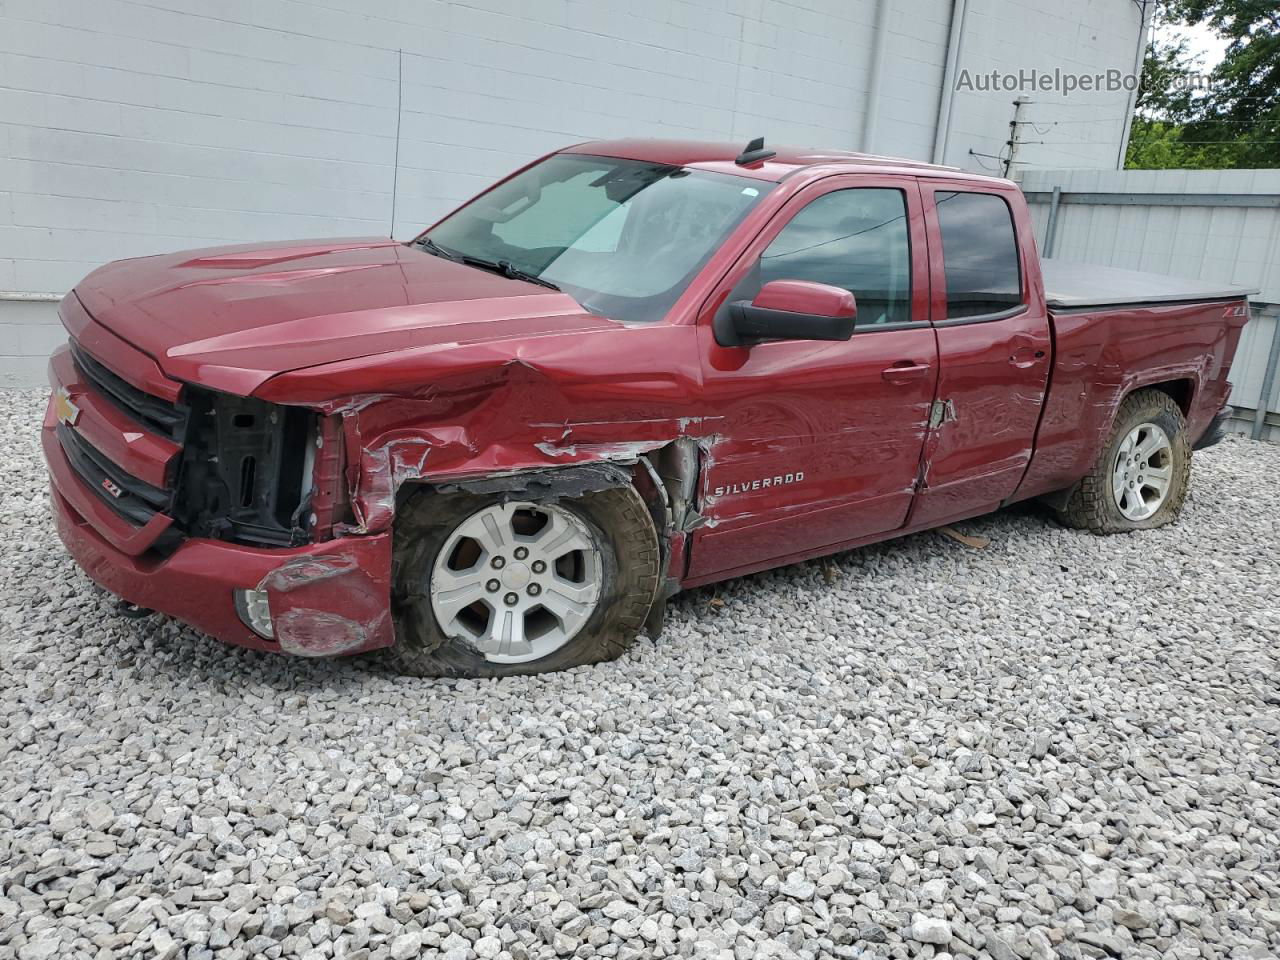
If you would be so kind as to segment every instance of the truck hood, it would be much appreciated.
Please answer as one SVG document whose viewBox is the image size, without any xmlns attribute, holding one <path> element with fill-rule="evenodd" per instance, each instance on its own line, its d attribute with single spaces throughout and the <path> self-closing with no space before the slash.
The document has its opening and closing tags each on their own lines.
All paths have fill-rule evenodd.
<svg viewBox="0 0 1280 960">
<path fill-rule="evenodd" d="M 272 376 L 291 370 L 407 349 L 618 328 L 622 324 L 586 313 L 569 295 L 446 260 L 381 237 L 216 248 L 112 263 L 91 273 L 74 291 L 96 322 L 153 358 L 168 377 L 247 396 Z"/>
</svg>

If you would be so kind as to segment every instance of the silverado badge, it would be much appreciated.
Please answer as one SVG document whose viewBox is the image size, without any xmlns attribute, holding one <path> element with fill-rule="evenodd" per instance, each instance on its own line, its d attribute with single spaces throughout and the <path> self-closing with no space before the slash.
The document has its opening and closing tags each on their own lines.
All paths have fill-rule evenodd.
<svg viewBox="0 0 1280 960">
<path fill-rule="evenodd" d="M 733 484 L 718 486 L 714 489 L 713 496 L 717 498 L 726 495 L 732 495 L 791 484 L 803 482 L 805 478 L 805 474 L 801 470 L 793 473 L 771 477 L 758 478 Z"/>
<path fill-rule="evenodd" d="M 54 395 L 53 402 L 54 411 L 59 422 L 69 427 L 75 426 L 81 411 L 70 399 L 70 395 L 66 388 L 59 388 Z"/>
</svg>

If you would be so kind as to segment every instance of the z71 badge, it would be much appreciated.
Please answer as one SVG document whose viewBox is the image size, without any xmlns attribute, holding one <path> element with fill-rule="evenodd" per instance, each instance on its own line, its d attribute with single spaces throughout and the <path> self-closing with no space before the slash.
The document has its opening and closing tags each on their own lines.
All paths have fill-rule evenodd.
<svg viewBox="0 0 1280 960">
<path fill-rule="evenodd" d="M 714 497 L 757 491 L 763 489 L 802 482 L 806 476 L 803 472 L 797 472 L 771 477 L 759 478 L 748 482 L 738 483 L 716 487 L 713 492 Z"/>
</svg>

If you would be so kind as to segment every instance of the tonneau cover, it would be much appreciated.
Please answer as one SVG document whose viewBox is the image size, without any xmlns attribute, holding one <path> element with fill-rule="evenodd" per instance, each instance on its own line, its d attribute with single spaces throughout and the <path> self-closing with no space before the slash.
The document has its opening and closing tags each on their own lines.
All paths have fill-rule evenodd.
<svg viewBox="0 0 1280 960">
<path fill-rule="evenodd" d="M 1177 277 L 1075 262 L 1048 259 L 1042 262 L 1047 304 L 1052 308 L 1067 309 L 1135 304 L 1147 304 L 1192 301 L 1241 299 L 1259 293 L 1259 289 L 1201 280 L 1190 280 Z"/>
</svg>

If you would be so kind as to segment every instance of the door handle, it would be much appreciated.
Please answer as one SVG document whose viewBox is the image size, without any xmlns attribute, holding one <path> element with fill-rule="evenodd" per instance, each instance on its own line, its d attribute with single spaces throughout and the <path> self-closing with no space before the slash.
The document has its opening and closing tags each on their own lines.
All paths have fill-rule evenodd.
<svg viewBox="0 0 1280 960">
<path fill-rule="evenodd" d="M 903 360 L 896 363 L 882 371 L 882 378 L 887 381 L 897 383 L 904 383 L 920 379 L 927 375 L 931 368 L 929 364 L 919 364 L 909 360 Z"/>
<path fill-rule="evenodd" d="M 1009 358 L 1009 363 L 1014 366 L 1020 368 L 1028 368 L 1033 366 L 1045 357 L 1046 354 L 1044 350 L 1037 350 L 1033 352 L 1030 347 L 1022 347 L 1014 352 Z"/>
</svg>

